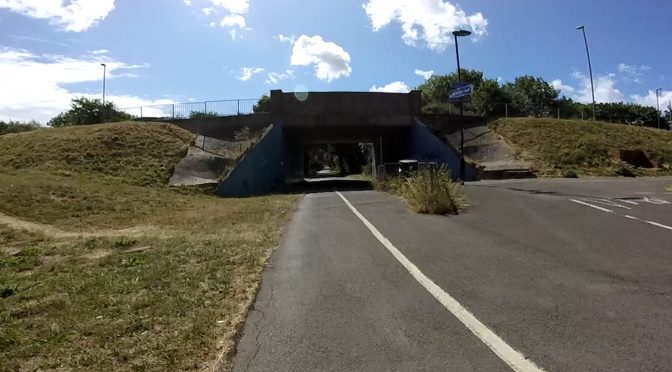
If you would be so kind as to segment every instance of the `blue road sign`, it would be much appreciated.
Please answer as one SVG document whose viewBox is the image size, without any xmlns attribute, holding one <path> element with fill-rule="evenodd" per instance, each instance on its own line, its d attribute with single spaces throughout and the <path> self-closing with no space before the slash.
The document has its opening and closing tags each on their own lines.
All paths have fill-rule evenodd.
<svg viewBox="0 0 672 372">
<path fill-rule="evenodd" d="M 453 84 L 452 88 L 449 94 L 449 101 L 453 102 L 457 102 L 461 101 L 465 98 L 470 96 L 473 92 L 473 85 L 464 83 L 457 83 Z"/>
</svg>

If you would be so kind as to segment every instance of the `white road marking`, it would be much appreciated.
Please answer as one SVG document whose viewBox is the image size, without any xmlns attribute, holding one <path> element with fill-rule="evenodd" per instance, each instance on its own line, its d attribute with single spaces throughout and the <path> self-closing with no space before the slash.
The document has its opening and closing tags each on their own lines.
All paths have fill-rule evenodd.
<svg viewBox="0 0 672 372">
<path fill-rule="evenodd" d="M 638 205 L 640 204 L 631 200 L 623 199 L 617 199 L 620 201 L 628 204 L 634 205 Z"/>
<path fill-rule="evenodd" d="M 336 193 L 369 230 L 373 235 L 408 271 L 424 288 L 460 321 L 480 340 L 487 346 L 503 361 L 515 371 L 520 372 L 542 372 L 544 371 L 521 353 L 510 346 L 474 316 L 456 300 L 420 271 L 418 267 L 409 260 L 372 224 L 339 192 Z"/>
<path fill-rule="evenodd" d="M 597 203 L 602 204 L 609 206 L 624 209 L 631 210 L 631 208 L 629 207 L 624 206 L 617 203 L 612 200 L 599 198 L 590 198 L 586 200 Z"/>
<path fill-rule="evenodd" d="M 627 215 L 623 216 L 625 217 L 634 220 L 642 222 L 658 227 L 668 230 L 672 231 L 672 227 L 652 221 L 644 220 L 633 216 Z"/>
<path fill-rule="evenodd" d="M 598 206 L 582 201 L 574 199 L 570 199 L 572 202 L 586 206 L 605 212 L 609 213 L 613 213 L 613 210 L 608 209 Z"/>
<path fill-rule="evenodd" d="M 663 199 L 652 197 L 646 197 L 642 200 L 644 201 L 651 204 L 658 205 L 663 205 L 672 204 L 668 201 Z"/>
</svg>

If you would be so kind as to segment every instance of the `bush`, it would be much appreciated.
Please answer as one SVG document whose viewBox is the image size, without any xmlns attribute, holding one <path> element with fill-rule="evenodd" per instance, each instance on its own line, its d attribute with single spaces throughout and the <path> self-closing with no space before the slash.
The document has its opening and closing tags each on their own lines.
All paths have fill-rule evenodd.
<svg viewBox="0 0 672 372">
<path fill-rule="evenodd" d="M 72 99 L 70 110 L 58 115 L 50 120 L 47 125 L 54 127 L 63 127 L 79 125 L 87 125 L 98 124 L 106 122 L 117 122 L 130 120 L 131 116 L 125 112 L 119 111 L 114 103 L 108 101 L 103 104 L 101 100 L 97 99 L 90 99 L 83 97 Z"/>
<path fill-rule="evenodd" d="M 572 169 L 569 169 L 565 171 L 563 176 L 566 178 L 578 178 L 578 174 L 577 174 L 576 170 Z"/>
<path fill-rule="evenodd" d="M 464 193 L 462 187 L 459 183 L 453 182 L 449 170 L 445 167 L 441 167 L 436 169 L 422 169 L 412 173 L 408 178 L 391 178 L 383 182 L 376 182 L 375 187 L 377 190 L 384 191 L 399 195 L 407 202 L 411 209 L 417 213 L 442 215 L 449 214 L 458 214 L 463 207 L 464 199 Z"/>
<path fill-rule="evenodd" d="M 0 121 L 0 135 L 12 133 L 17 133 L 29 131 L 37 129 L 40 127 L 40 124 L 34 121 L 27 122 L 11 121 L 6 122 L 4 121 Z"/>
<path fill-rule="evenodd" d="M 614 170 L 614 172 L 616 176 L 629 177 L 636 177 L 636 175 L 634 172 L 633 167 L 627 164 L 621 162 L 617 164 Z"/>
</svg>

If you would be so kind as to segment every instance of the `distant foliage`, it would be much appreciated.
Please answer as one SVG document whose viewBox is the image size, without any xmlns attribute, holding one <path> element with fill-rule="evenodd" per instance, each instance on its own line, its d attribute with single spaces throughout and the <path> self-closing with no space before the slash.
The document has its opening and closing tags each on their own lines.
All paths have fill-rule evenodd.
<svg viewBox="0 0 672 372">
<path fill-rule="evenodd" d="M 190 119 L 199 118 L 211 118 L 217 117 L 221 116 L 219 115 L 215 112 L 207 112 L 194 111 L 190 112 L 189 117 Z"/>
<path fill-rule="evenodd" d="M 481 71 L 461 69 L 461 82 L 473 84 L 474 90 L 471 99 L 463 103 L 464 114 L 488 117 L 526 117 L 558 117 L 565 119 L 592 119 L 592 105 L 576 102 L 569 98 L 559 96 L 559 91 L 542 78 L 527 75 L 518 77 L 511 82 L 501 84 L 498 80 L 486 79 Z M 658 112 L 656 108 L 629 103 L 597 103 L 596 108 L 596 119 L 600 121 L 654 127 L 658 126 Z M 445 75 L 435 75 L 416 88 L 422 91 L 424 113 L 442 115 L 459 113 L 459 105 L 447 102 L 452 84 L 458 81 L 456 72 Z M 661 114 L 661 128 L 669 129 L 672 107 L 668 107 L 666 112 Z"/>
<path fill-rule="evenodd" d="M 104 105 L 100 99 L 90 99 L 83 97 L 73 99 L 69 110 L 58 115 L 49 121 L 48 125 L 52 127 L 65 127 L 69 126 L 99 124 L 106 122 L 116 122 L 130 120 L 131 116 L 125 112 L 119 111 L 115 104 L 111 102 L 105 102 Z"/>
<path fill-rule="evenodd" d="M 269 96 L 265 94 L 264 94 L 253 107 L 253 112 L 256 113 L 266 112 L 270 112 L 270 104 L 271 100 Z"/>
<path fill-rule="evenodd" d="M 4 122 L 6 121 L 0 121 L 0 135 L 8 134 L 13 133 L 25 132 L 37 129 L 41 126 L 38 122 L 34 121 L 26 122 L 14 121 L 10 121 Z"/>
</svg>

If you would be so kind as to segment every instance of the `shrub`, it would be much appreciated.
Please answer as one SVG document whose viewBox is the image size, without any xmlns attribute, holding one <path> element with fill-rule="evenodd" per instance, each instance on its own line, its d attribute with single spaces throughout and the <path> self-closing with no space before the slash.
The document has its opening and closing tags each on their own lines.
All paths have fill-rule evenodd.
<svg viewBox="0 0 672 372">
<path fill-rule="evenodd" d="M 0 120 L 0 135 L 12 133 L 17 133 L 29 131 L 37 129 L 41 126 L 39 123 L 35 121 L 26 122 L 12 121 L 5 122 Z"/>
<path fill-rule="evenodd" d="M 577 174 L 576 170 L 572 169 L 568 169 L 567 171 L 566 169 L 563 176 L 566 178 L 578 178 L 578 174 Z"/>
<path fill-rule="evenodd" d="M 445 167 L 441 167 L 433 169 L 428 168 L 413 172 L 408 178 L 390 178 L 382 182 L 375 182 L 374 186 L 377 190 L 389 192 L 401 196 L 415 213 L 444 215 L 447 214 L 458 214 L 463 207 L 464 199 L 464 193 L 460 184 L 452 181 L 450 171 Z"/>
</svg>

